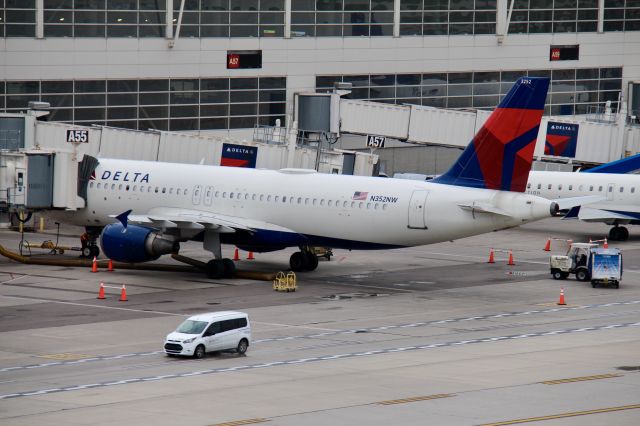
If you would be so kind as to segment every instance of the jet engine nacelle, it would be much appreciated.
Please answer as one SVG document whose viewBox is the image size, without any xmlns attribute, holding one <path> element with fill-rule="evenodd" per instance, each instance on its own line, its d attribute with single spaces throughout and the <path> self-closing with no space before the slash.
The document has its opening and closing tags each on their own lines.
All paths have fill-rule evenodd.
<svg viewBox="0 0 640 426">
<path fill-rule="evenodd" d="M 141 226 L 135 225 L 128 225 L 126 229 L 121 223 L 115 223 L 105 226 L 100 237 L 100 242 L 104 255 L 113 260 L 128 263 L 136 263 L 149 261 L 158 259 L 162 255 L 173 253 L 179 251 L 179 243 L 164 236 L 155 230 Z"/>
</svg>

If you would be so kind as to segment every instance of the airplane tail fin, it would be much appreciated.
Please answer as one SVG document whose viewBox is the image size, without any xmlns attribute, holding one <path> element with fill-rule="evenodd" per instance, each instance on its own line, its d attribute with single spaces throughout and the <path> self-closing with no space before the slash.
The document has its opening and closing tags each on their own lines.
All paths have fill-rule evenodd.
<svg viewBox="0 0 640 426">
<path fill-rule="evenodd" d="M 521 77 L 493 112 L 459 158 L 447 172 L 431 182 L 470 187 L 520 192 L 524 192 L 530 171 L 539 128 L 549 83 L 549 78 Z"/>
</svg>

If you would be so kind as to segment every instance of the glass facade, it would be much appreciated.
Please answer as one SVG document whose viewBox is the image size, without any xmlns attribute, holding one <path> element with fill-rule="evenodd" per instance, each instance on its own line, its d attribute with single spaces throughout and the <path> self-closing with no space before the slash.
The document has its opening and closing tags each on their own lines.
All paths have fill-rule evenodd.
<svg viewBox="0 0 640 426">
<path fill-rule="evenodd" d="M 495 34 L 496 28 L 496 0 L 401 0 L 400 25 L 400 35 L 442 35 L 473 34 Z"/>
<path fill-rule="evenodd" d="M 383 36 L 393 36 L 394 6 L 394 0 L 301 0 L 292 2 L 291 21 L 291 37 L 312 36 L 320 37 Z"/>
<path fill-rule="evenodd" d="M 560 70 L 520 70 L 498 71 L 441 73 L 348 75 L 325 75 L 316 77 L 316 89 L 319 93 L 332 90 L 334 82 L 351 82 L 354 88 L 348 98 L 398 104 L 412 104 L 445 108 L 467 108 L 494 109 L 520 76 L 543 76 L 552 78 L 545 109 L 546 114 L 561 115 L 586 114 L 601 106 L 607 101 L 611 101 L 613 109 L 617 109 L 618 96 L 622 88 L 622 68 L 579 68 Z"/>
<path fill-rule="evenodd" d="M 164 37 L 166 24 L 166 0 L 44 0 L 44 37 Z M 185 0 L 180 36 L 198 38 L 285 37 L 285 0 Z M 291 5 L 291 37 L 372 37 L 393 35 L 394 0 L 292 0 Z M 496 0 L 400 0 L 399 29 L 401 36 L 416 36 L 472 34 L 496 34 Z M 508 33 L 532 33 L 597 32 L 598 0 L 515 0 Z M 0 31 L 2 37 L 35 37 L 36 23 L 36 0 L 1 0 Z M 604 31 L 640 31 L 640 0 L 604 0 Z M 173 22 L 175 31 L 181 0 L 174 0 Z"/>
<path fill-rule="evenodd" d="M 640 31 L 640 0 L 604 0 L 605 5 L 604 22 L 604 31 Z"/>
<path fill-rule="evenodd" d="M 0 108 L 7 112 L 25 111 L 29 101 L 38 100 L 51 103 L 50 121 L 60 121 L 85 125 L 98 124 L 142 130 L 152 129 L 177 131 L 240 128 L 251 128 L 258 124 L 272 125 L 280 118 L 283 125 L 286 108 L 286 77 L 252 77 L 248 78 L 233 78 L 94 80 L 9 81 L 1 83 Z"/>
</svg>

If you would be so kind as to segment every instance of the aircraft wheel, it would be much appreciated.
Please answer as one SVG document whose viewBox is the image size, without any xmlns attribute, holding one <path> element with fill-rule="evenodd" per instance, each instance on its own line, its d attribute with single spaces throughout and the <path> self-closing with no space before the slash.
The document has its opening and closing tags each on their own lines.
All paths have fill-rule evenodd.
<svg viewBox="0 0 640 426">
<path fill-rule="evenodd" d="M 621 235 L 620 241 L 624 241 L 628 240 L 629 236 L 629 232 L 627 228 L 625 227 L 619 227 L 620 231 L 620 237 Z"/>
<path fill-rule="evenodd" d="M 89 247 L 90 253 L 90 258 L 97 257 L 100 255 L 100 250 L 97 245 L 96 247 L 95 245 Z"/>
<path fill-rule="evenodd" d="M 216 259 L 212 259 L 207 264 L 206 273 L 209 278 L 214 279 L 223 278 L 225 275 L 225 269 L 223 261 Z"/>
<path fill-rule="evenodd" d="M 311 271 L 315 270 L 318 266 L 318 260 L 317 256 L 313 253 L 309 252 L 303 252 L 306 259 L 306 265 L 307 265 L 305 269 L 307 271 Z"/>
<path fill-rule="evenodd" d="M 91 257 L 91 248 L 89 247 L 83 247 L 81 251 L 82 257 L 88 258 Z"/>
<path fill-rule="evenodd" d="M 233 277 L 234 274 L 236 269 L 235 264 L 231 259 L 225 258 L 226 259 L 222 259 L 222 262 L 224 270 L 224 276 L 225 278 L 229 278 Z"/>
<path fill-rule="evenodd" d="M 291 269 L 295 272 L 300 272 L 306 270 L 308 265 L 306 257 L 303 252 L 296 252 L 291 255 L 290 260 L 290 265 Z"/>
</svg>

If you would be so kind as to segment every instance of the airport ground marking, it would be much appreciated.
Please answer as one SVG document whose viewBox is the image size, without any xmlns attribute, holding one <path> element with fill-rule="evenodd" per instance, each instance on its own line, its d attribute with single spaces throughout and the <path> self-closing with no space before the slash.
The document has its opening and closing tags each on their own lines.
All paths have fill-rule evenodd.
<svg viewBox="0 0 640 426">
<path fill-rule="evenodd" d="M 421 396 L 404 398 L 400 399 L 392 400 L 381 401 L 376 403 L 378 405 L 392 405 L 430 400 L 436 399 L 447 398 L 455 396 L 455 394 L 433 394 L 435 395 Z"/>
<path fill-rule="evenodd" d="M 415 351 L 446 347 L 452 347 L 460 345 L 477 344 L 487 342 L 495 342 L 555 335 L 597 331 L 611 329 L 611 325 L 603 325 L 594 327 L 569 329 L 514 335 L 491 337 L 480 339 L 447 342 L 373 350 L 360 352 L 329 355 L 289 360 L 283 360 L 266 363 L 252 364 L 230 367 L 222 367 L 183 373 L 143 377 L 89 384 L 74 385 L 67 387 L 31 391 L 0 395 L 0 400 L 29 396 L 43 395 L 47 394 L 92 388 L 114 386 L 124 384 L 154 381 L 230 372 L 268 368 L 279 366 L 300 364 L 341 359 L 348 359 L 394 353 Z M 640 326 L 640 322 L 615 324 L 616 328 L 623 328 Z"/>
<path fill-rule="evenodd" d="M 556 307 L 548 309 L 519 312 L 512 312 L 479 316 L 457 318 L 405 324 L 382 326 L 368 328 L 341 330 L 336 330 L 305 335 L 287 336 L 252 340 L 252 344 L 257 344 L 271 342 L 286 341 L 304 339 L 310 339 L 345 334 L 356 334 L 366 332 L 376 332 L 397 329 L 420 327 L 425 326 L 438 325 L 475 320 L 483 320 L 519 316 L 577 310 L 616 306 L 640 304 L 640 299 L 631 301 L 563 307 Z M 85 361 L 66 361 L 0 368 L 0 373 L 17 370 L 41 368 L 54 366 L 78 364 Z M 147 356 L 161 354 L 165 352 L 163 350 L 124 354 L 97 356 L 92 359 L 94 361 L 103 361 L 112 360 L 136 356 Z M 531 337 L 527 333 L 515 338 Z M 605 329 L 618 327 L 618 325 L 608 325 Z M 115 309 L 129 309 L 113 307 Z M 175 314 L 174 315 L 186 316 L 187 315 Z M 144 312 L 153 312 L 151 311 L 141 311 Z"/>
<path fill-rule="evenodd" d="M 621 377 L 621 374 L 603 374 L 601 375 L 596 375 L 580 377 L 552 380 L 545 381 L 539 382 L 542 384 L 551 385 L 555 385 L 569 383 L 585 381 L 604 379 L 611 378 Z"/>
<path fill-rule="evenodd" d="M 250 419 L 234 421 L 221 423 L 217 423 L 209 426 L 240 426 L 254 424 L 269 422 L 270 421 L 269 419 L 261 418 L 256 418 L 254 419 Z"/>
<path fill-rule="evenodd" d="M 571 417 L 604 413 L 627 410 L 634 409 L 640 409 L 640 404 L 633 404 L 624 406 L 612 407 L 590 410 L 571 412 L 563 413 L 552 415 L 528 418 L 511 420 L 507 421 L 492 423 L 487 423 L 479 426 L 502 426 L 541 421 L 552 420 Z"/>
</svg>

